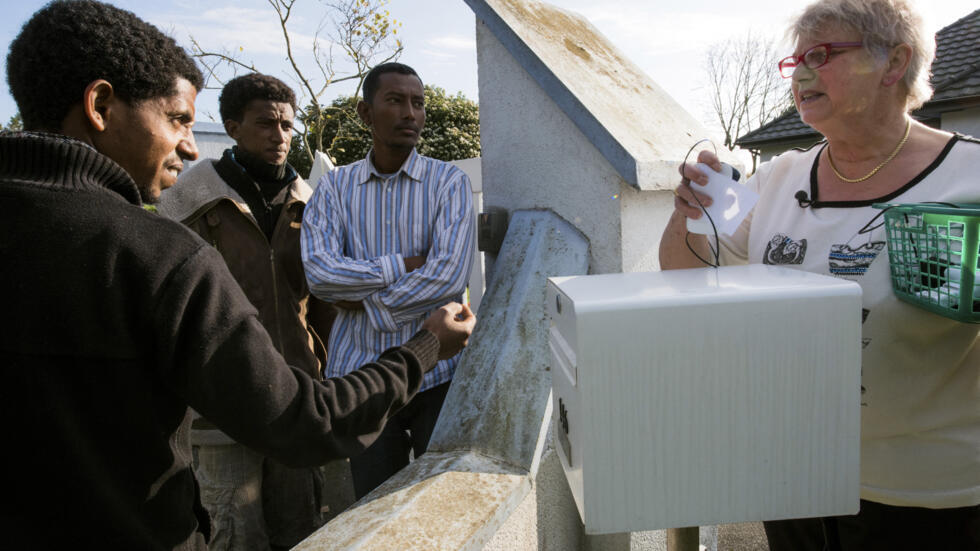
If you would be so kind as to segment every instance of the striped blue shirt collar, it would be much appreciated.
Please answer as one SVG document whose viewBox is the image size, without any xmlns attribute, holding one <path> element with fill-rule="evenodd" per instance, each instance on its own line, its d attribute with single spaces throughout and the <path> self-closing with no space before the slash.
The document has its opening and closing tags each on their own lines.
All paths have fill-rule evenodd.
<svg viewBox="0 0 980 551">
<path fill-rule="evenodd" d="M 406 176 L 416 181 L 421 181 L 424 175 L 423 165 L 419 161 L 420 156 L 414 147 L 409 156 L 395 174 L 405 173 Z M 362 162 L 358 175 L 358 183 L 363 184 L 371 181 L 372 177 L 383 179 L 381 174 L 374 165 L 372 159 L 373 147 Z"/>
</svg>

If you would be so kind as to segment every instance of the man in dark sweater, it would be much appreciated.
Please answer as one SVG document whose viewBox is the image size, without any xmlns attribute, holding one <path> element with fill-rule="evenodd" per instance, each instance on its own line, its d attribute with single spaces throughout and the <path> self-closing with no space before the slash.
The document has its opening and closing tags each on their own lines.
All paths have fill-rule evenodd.
<svg viewBox="0 0 980 551">
<path fill-rule="evenodd" d="M 271 76 L 253 73 L 231 79 L 223 88 L 218 105 L 227 132 L 237 143 L 218 159 L 201 161 L 180 175 L 176 185 L 162 193 L 157 212 L 183 223 L 218 250 L 288 364 L 305 370 L 311 377 L 320 378 L 333 307 L 310 296 L 303 270 L 299 244 L 303 212 L 312 190 L 287 162 L 296 106 L 296 95 L 285 83 Z M 295 469 L 257 454 L 215 428 L 206 418 L 194 419 L 190 436 L 195 453 L 195 474 L 200 485 L 202 502 L 212 517 L 214 531 L 209 547 L 218 551 L 265 551 L 291 548 L 323 524 L 321 513 L 321 478 L 318 467 Z"/>
<path fill-rule="evenodd" d="M 168 37 L 128 12 L 91 0 L 55 1 L 34 14 L 11 45 L 7 60 L 8 81 L 28 132 L 0 135 L 0 297 L 4 306 L 0 345 L 4 383 L 0 391 L 9 448 L 2 458 L 0 524 L 6 549 L 84 548 L 204 550 L 210 530 L 191 468 L 189 405 L 238 442 L 291 466 L 313 465 L 364 450 L 388 419 L 416 393 L 426 370 L 463 347 L 475 320 L 465 307 L 451 304 L 435 313 L 409 341 L 345 377 L 319 382 L 285 363 L 217 251 L 180 224 L 140 208 L 173 184 L 184 162 L 198 155 L 190 129 L 202 77 L 191 59 Z"/>
</svg>

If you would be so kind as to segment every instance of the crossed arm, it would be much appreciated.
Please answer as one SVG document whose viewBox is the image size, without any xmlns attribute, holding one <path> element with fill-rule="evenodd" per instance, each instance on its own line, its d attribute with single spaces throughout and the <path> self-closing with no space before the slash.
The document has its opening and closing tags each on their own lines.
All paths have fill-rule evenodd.
<svg viewBox="0 0 980 551">
<path fill-rule="evenodd" d="M 435 216 L 430 220 L 419 221 L 428 225 L 425 231 L 431 231 L 429 250 L 422 255 L 404 256 L 399 253 L 361 260 L 345 255 L 345 245 L 351 238 L 348 225 L 359 223 L 348 218 L 332 181 L 325 181 L 316 191 L 306 210 L 302 238 L 302 251 L 309 287 L 314 295 L 345 309 L 365 310 L 372 326 L 379 331 L 396 331 L 406 322 L 420 317 L 460 295 L 465 288 L 471 265 L 474 242 L 474 218 L 469 180 L 460 171 L 443 187 Z"/>
<path fill-rule="evenodd" d="M 403 257 L 403 261 L 406 272 L 411 272 L 425 265 L 426 257 L 421 255 L 417 256 Z M 339 300 L 333 304 L 341 309 L 352 311 L 365 311 L 364 304 L 360 301 Z"/>
</svg>

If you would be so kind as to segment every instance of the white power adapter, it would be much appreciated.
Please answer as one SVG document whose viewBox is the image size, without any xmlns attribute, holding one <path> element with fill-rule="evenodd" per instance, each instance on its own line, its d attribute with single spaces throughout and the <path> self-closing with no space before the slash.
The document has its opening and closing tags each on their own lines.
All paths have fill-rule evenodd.
<svg viewBox="0 0 980 551">
<path fill-rule="evenodd" d="M 708 176 L 708 183 L 704 187 L 692 183 L 692 189 L 704 194 L 709 195 L 712 199 L 712 204 L 706 208 L 702 207 L 705 212 L 699 219 L 687 219 L 687 228 L 690 233 L 713 234 L 712 221 L 719 234 L 729 235 L 733 233 L 755 205 L 759 198 L 758 194 L 737 183 L 734 178 L 738 173 L 732 166 L 721 162 L 722 172 L 716 172 L 704 163 L 696 163 L 696 167 Z"/>
</svg>

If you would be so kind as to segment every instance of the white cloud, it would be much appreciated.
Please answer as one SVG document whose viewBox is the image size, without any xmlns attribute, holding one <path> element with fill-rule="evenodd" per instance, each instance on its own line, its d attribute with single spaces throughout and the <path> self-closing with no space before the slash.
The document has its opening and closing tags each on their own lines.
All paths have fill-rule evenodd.
<svg viewBox="0 0 980 551">
<path fill-rule="evenodd" d="M 781 26 L 774 25 L 764 26 L 747 13 L 737 15 L 694 11 L 676 11 L 668 13 L 651 7 L 639 7 L 629 10 L 618 10 L 614 12 L 594 8 L 581 11 L 582 15 L 591 21 L 604 35 L 608 37 L 627 53 L 634 56 L 659 55 L 701 50 L 708 45 L 735 36 L 741 36 L 750 31 L 777 37 L 781 36 Z"/>
<path fill-rule="evenodd" d="M 423 49 L 418 52 L 426 56 L 430 58 L 430 59 L 435 58 L 435 60 L 445 60 L 454 59 L 459 56 L 455 53 L 442 51 L 429 49 Z"/>
<path fill-rule="evenodd" d="M 463 50 L 473 50 L 476 46 L 475 38 L 473 36 L 453 35 L 446 35 L 429 39 L 426 42 L 430 47 L 442 49 Z"/>
<path fill-rule="evenodd" d="M 229 6 L 207 9 L 201 12 L 185 15 L 170 14 L 147 17 L 151 22 L 173 33 L 175 38 L 183 44 L 189 44 L 191 36 L 204 48 L 211 51 L 231 50 L 238 52 L 240 47 L 246 60 L 251 56 L 273 55 L 284 58 L 285 46 L 282 30 L 275 13 L 268 9 L 246 8 Z M 296 21 L 290 20 L 290 38 L 294 49 L 301 48 L 310 48 L 314 39 L 313 35 L 298 31 L 302 20 Z"/>
</svg>

